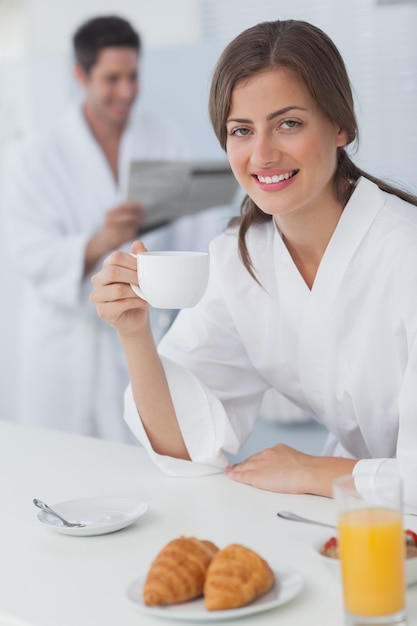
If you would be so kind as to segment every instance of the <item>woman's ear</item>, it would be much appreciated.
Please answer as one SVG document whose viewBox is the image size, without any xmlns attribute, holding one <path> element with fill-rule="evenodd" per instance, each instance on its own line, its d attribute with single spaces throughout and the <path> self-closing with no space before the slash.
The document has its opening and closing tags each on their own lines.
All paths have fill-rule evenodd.
<svg viewBox="0 0 417 626">
<path fill-rule="evenodd" d="M 349 139 L 348 134 L 344 129 L 340 128 L 338 129 L 337 138 L 337 144 L 336 142 L 337 147 L 344 147 L 350 143 Z"/>
</svg>

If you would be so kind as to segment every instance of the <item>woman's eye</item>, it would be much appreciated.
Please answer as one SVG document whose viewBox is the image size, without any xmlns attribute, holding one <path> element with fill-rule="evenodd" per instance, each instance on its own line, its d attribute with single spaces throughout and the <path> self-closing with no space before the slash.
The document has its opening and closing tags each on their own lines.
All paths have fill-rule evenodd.
<svg viewBox="0 0 417 626">
<path fill-rule="evenodd" d="M 286 128 L 288 129 L 292 129 L 298 127 L 300 124 L 301 123 L 295 120 L 284 120 L 286 121 L 282 122 L 281 126 Z"/>
<path fill-rule="evenodd" d="M 250 130 L 246 128 L 236 128 L 231 131 L 231 134 L 237 136 L 242 136 L 240 137 L 247 136 L 250 132 Z"/>
</svg>

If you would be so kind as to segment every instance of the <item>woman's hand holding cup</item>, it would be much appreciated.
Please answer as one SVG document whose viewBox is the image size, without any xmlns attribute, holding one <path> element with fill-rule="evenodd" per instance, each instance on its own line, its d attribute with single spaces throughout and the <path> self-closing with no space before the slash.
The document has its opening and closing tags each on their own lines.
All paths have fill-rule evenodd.
<svg viewBox="0 0 417 626">
<path fill-rule="evenodd" d="M 148 313 L 149 305 L 144 299 L 138 298 L 132 290 L 131 283 L 137 283 L 137 270 L 136 253 L 147 251 L 142 242 L 136 242 L 131 246 L 132 254 L 120 251 L 113 252 L 105 259 L 102 269 L 92 277 L 93 289 L 89 299 L 96 307 L 98 315 L 105 321 L 116 329 L 122 335 L 139 334 L 143 331 L 145 325 L 148 326 Z"/>
<path fill-rule="evenodd" d="M 148 322 L 148 306 L 165 309 L 179 309 L 195 306 L 204 294 L 209 279 L 209 255 L 205 252 L 171 251 L 148 251 L 142 242 L 135 242 L 132 246 L 130 254 L 120 251 L 115 251 L 105 260 L 101 271 L 92 277 L 93 289 L 90 299 L 95 305 L 99 316 L 124 335 L 137 334 L 142 332 L 144 324 Z"/>
</svg>

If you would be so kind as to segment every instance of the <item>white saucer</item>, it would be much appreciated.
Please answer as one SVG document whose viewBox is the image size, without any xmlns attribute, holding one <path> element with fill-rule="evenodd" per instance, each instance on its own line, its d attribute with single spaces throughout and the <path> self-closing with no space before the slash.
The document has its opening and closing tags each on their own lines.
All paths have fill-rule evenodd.
<svg viewBox="0 0 417 626">
<path fill-rule="evenodd" d="M 53 531 L 63 534 L 78 536 L 90 536 L 111 533 L 126 527 L 134 522 L 148 510 L 148 503 L 121 497 L 96 497 L 56 503 L 50 506 L 70 522 L 83 522 L 85 527 L 66 527 L 59 519 L 42 510 L 37 516 L 40 521 Z"/>
<path fill-rule="evenodd" d="M 127 589 L 126 593 L 129 600 L 135 605 L 139 612 L 161 618 L 173 620 L 188 621 L 204 621 L 208 622 L 240 618 L 245 616 L 262 612 L 282 605 L 290 601 L 300 593 L 303 587 L 304 581 L 301 574 L 289 568 L 274 570 L 276 582 L 271 590 L 250 604 L 236 609 L 213 611 L 209 611 L 205 608 L 204 601 L 202 597 L 192 601 L 176 605 L 151 607 L 144 604 L 142 592 L 146 576 L 133 581 Z"/>
</svg>

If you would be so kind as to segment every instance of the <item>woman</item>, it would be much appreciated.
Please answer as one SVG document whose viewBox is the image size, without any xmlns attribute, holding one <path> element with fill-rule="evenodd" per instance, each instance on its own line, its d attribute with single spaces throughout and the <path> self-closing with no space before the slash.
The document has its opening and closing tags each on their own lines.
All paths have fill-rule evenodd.
<svg viewBox="0 0 417 626">
<path fill-rule="evenodd" d="M 417 395 L 414 388 L 417 377 L 417 199 L 359 170 L 347 155 L 346 148 L 358 138 L 350 84 L 342 58 L 330 39 L 319 29 L 305 22 L 289 20 L 260 24 L 243 32 L 225 49 L 214 72 L 210 97 L 211 122 L 237 179 L 246 192 L 240 222 L 211 243 L 211 278 L 204 298 L 195 309 L 182 311 L 156 351 L 149 324 L 148 304 L 133 295 L 128 283 L 137 282 L 135 259 L 118 251 L 107 259 L 101 272 L 94 277 L 92 298 L 100 315 L 117 329 L 129 366 L 132 387 L 126 396 L 126 421 L 160 467 L 171 474 L 204 474 L 225 468 L 231 478 L 271 491 L 331 495 L 333 479 L 344 473 L 378 472 L 387 467 L 403 475 L 407 502 L 417 505 Z M 225 452 L 236 453 L 251 431 L 265 390 L 274 388 L 330 430 L 324 457 L 310 457 L 280 443 L 228 468 Z M 131 252 L 143 251 L 143 244 L 136 242 Z"/>
</svg>

